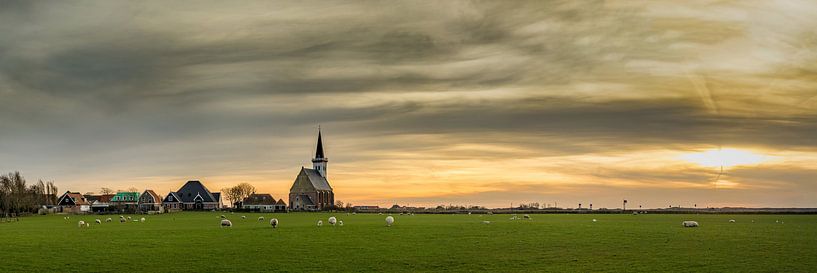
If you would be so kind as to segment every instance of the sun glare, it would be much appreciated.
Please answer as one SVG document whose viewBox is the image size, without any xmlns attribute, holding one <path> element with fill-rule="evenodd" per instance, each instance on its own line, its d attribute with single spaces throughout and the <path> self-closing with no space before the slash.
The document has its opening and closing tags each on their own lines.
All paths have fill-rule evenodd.
<svg viewBox="0 0 817 273">
<path fill-rule="evenodd" d="M 763 155 L 747 151 L 734 149 L 720 149 L 716 150 L 710 150 L 702 152 L 685 154 L 681 156 L 683 160 L 708 167 L 729 167 L 741 165 L 753 165 L 761 163 L 768 160 L 768 156 Z"/>
</svg>

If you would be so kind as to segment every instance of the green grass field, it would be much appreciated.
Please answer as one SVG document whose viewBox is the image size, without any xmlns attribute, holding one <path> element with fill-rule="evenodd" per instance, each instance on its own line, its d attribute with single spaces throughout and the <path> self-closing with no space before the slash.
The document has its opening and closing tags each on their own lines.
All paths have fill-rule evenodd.
<svg viewBox="0 0 817 273">
<path fill-rule="evenodd" d="M 20 222 L 0 223 L 0 272 L 40 271 L 96 272 L 100 271 L 175 272 L 256 272 L 260 271 L 301 272 L 438 272 L 442 271 L 525 272 L 696 272 L 817 272 L 817 215 L 532 215 L 532 220 L 509 220 L 510 215 L 395 215 L 396 224 L 385 228 L 384 215 L 368 214 L 318 213 L 263 214 L 247 213 L 225 214 L 235 225 L 231 228 L 219 228 L 219 212 L 149 215 L 144 223 L 117 223 L 117 216 L 71 216 L 70 220 L 63 220 L 64 215 L 22 217 Z M 343 227 L 332 227 L 325 223 L 331 214 L 346 222 Z M 700 228 L 682 228 L 680 222 L 686 219 L 698 220 Z M 275 217 L 281 221 L 279 229 L 269 228 L 268 219 Z M 79 219 L 92 223 L 90 228 L 77 228 Z M 94 219 L 114 218 L 112 223 L 94 224 Z M 318 219 L 324 220 L 324 227 L 315 226 Z M 258 222 L 257 217 L 264 215 L 267 221 Z M 481 224 L 486 219 L 492 224 Z"/>
</svg>

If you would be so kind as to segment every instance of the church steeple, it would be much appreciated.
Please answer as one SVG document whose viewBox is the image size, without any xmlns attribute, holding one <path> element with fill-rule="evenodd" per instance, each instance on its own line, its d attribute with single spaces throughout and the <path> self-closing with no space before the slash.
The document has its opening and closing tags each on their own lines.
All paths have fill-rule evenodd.
<svg viewBox="0 0 817 273">
<path fill-rule="evenodd" d="M 328 159 L 325 157 L 323 147 L 321 133 L 319 126 L 319 131 L 316 151 L 315 158 L 312 159 L 314 169 L 319 172 L 322 177 L 327 178 L 327 165 Z"/>
</svg>

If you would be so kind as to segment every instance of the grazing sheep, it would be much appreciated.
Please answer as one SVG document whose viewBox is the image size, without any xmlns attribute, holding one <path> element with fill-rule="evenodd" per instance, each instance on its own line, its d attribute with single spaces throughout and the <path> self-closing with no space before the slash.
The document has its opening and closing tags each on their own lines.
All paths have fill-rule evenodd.
<svg viewBox="0 0 817 273">
<path fill-rule="evenodd" d="M 329 224 L 334 226 L 337 222 L 337 221 L 336 217 L 333 216 L 328 218 L 328 222 Z"/>
<path fill-rule="evenodd" d="M 730 223 L 734 223 L 737 221 L 733 219 L 730 219 L 729 221 Z"/>
<path fill-rule="evenodd" d="M 356 215 L 356 212 L 352 212 L 352 215 Z"/>
<path fill-rule="evenodd" d="M 274 218 L 272 218 L 269 222 L 272 227 L 273 228 L 277 228 L 278 224 L 279 224 L 278 219 Z"/>
<path fill-rule="evenodd" d="M 242 219 L 246 219 L 246 216 L 241 216 Z"/>
<path fill-rule="evenodd" d="M 142 222 L 145 222 L 146 219 L 143 217 L 139 220 Z"/>
<path fill-rule="evenodd" d="M 318 220 L 317 225 L 319 227 L 321 227 L 323 225 L 323 221 L 322 220 Z"/>
<path fill-rule="evenodd" d="M 485 220 L 487 221 L 482 221 L 482 224 L 489 224 L 492 222 Z"/>
<path fill-rule="evenodd" d="M 468 214 L 469 215 L 471 215 L 473 213 L 469 211 Z"/>
<path fill-rule="evenodd" d="M 638 212 L 633 212 L 633 215 L 638 215 Z"/>
<path fill-rule="evenodd" d="M 531 219 L 530 215 L 526 214 L 522 216 L 524 217 L 523 218 L 527 220 L 530 220 Z"/>
<path fill-rule="evenodd" d="M 511 220 L 517 220 L 518 219 L 517 215 L 514 214 L 510 219 Z"/>
<path fill-rule="evenodd" d="M 134 219 L 131 221 L 135 222 L 139 222 L 139 220 L 138 219 Z"/>
<path fill-rule="evenodd" d="M 221 219 L 220 225 L 222 228 L 227 227 L 232 227 L 232 222 L 230 220 L 224 219 L 222 221 Z"/>
<path fill-rule="evenodd" d="M 394 222 L 394 218 L 392 216 L 388 216 L 385 218 L 386 224 L 389 228 Z"/>
<path fill-rule="evenodd" d="M 120 223 L 125 223 L 127 220 L 125 218 L 121 218 L 119 219 Z"/>
<path fill-rule="evenodd" d="M 101 224 L 102 223 L 100 219 L 95 219 L 95 221 L 97 224 Z"/>
<path fill-rule="evenodd" d="M 266 219 L 262 216 L 260 217 L 258 217 L 258 221 L 260 222 L 265 220 Z"/>
<path fill-rule="evenodd" d="M 382 211 L 380 214 L 379 212 L 379 215 L 383 215 Z"/>
<path fill-rule="evenodd" d="M 127 220 L 131 220 L 132 218 L 133 217 L 129 216 L 128 215 Z"/>
<path fill-rule="evenodd" d="M 106 219 L 106 222 L 111 222 L 112 221 L 112 217 L 111 219 L 110 217 Z"/>
<path fill-rule="evenodd" d="M 490 211 L 486 213 L 489 215 L 492 215 L 494 213 Z"/>
<path fill-rule="evenodd" d="M 683 221 L 682 224 L 685 227 L 697 227 L 699 226 L 698 222 L 694 221 Z"/>
<path fill-rule="evenodd" d="M 80 220 L 78 223 L 78 227 L 81 228 L 86 226 L 86 225 L 85 221 Z"/>
<path fill-rule="evenodd" d="M 597 219 L 592 219 L 593 222 L 597 222 Z"/>
<path fill-rule="evenodd" d="M 342 220 L 340 220 L 339 222 L 338 220 L 338 225 L 341 226 L 343 226 L 344 225 Z"/>
</svg>

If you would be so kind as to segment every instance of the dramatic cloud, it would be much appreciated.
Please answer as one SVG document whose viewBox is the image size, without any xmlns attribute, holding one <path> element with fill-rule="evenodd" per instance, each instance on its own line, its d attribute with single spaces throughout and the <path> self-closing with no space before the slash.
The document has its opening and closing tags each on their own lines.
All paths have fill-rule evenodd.
<svg viewBox="0 0 817 273">
<path fill-rule="evenodd" d="M 817 4 L 807 1 L 700 1 L 692 3 L 577 1 L 484 2 L 474 1 L 402 2 L 234 2 L 98 1 L 58 2 L 3 1 L 0 10 L 0 171 L 20 170 L 31 178 L 55 179 L 64 190 L 95 191 L 100 187 L 174 189 L 188 179 L 201 178 L 214 189 L 244 181 L 283 198 L 299 167 L 310 162 L 318 123 L 325 130 L 330 177 L 339 199 L 358 204 L 410 203 L 420 205 L 451 203 L 504 206 L 512 202 L 596 203 L 597 207 L 616 207 L 624 197 L 650 207 L 685 205 L 817 206 L 813 158 L 817 158 L 817 50 Z M 777 158 L 759 165 L 730 167 L 725 171 L 680 160 L 686 154 L 721 148 L 747 150 Z"/>
</svg>

